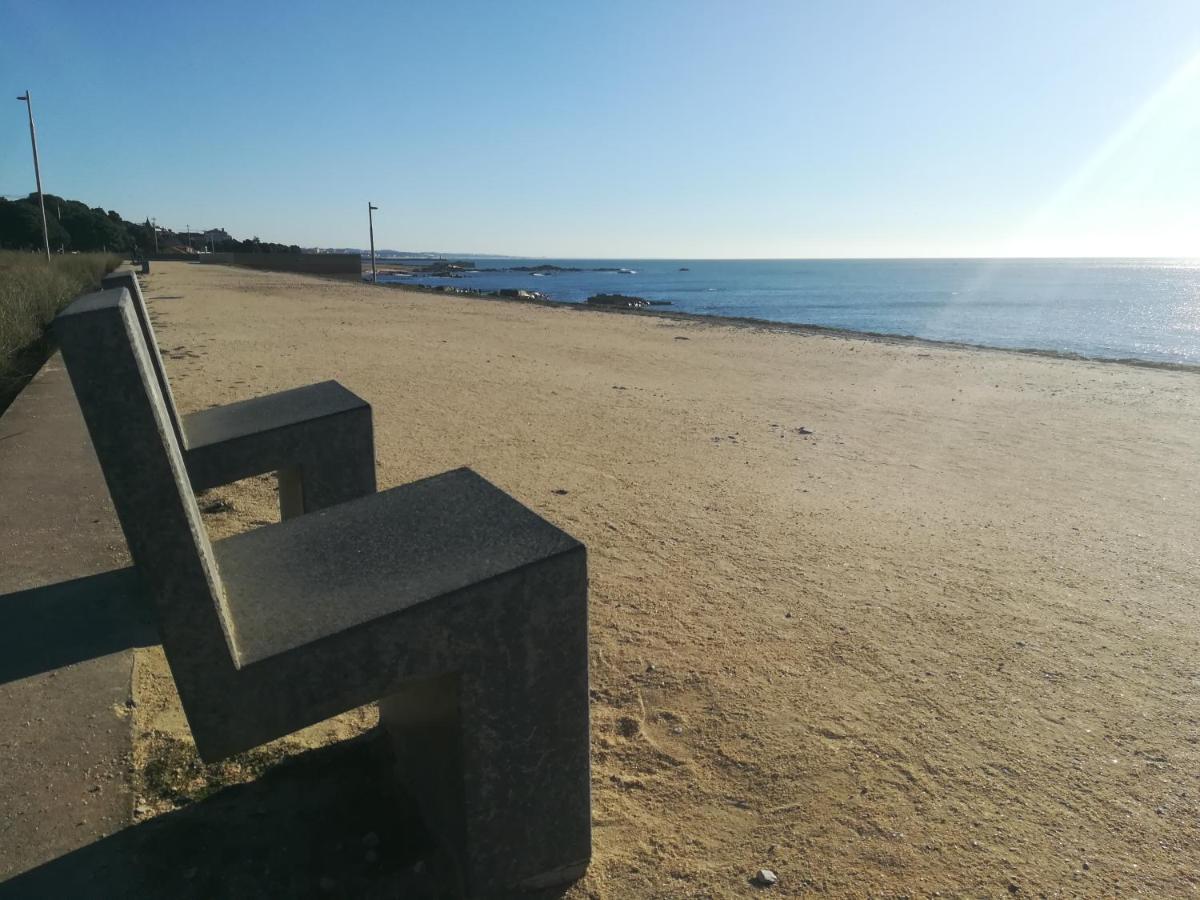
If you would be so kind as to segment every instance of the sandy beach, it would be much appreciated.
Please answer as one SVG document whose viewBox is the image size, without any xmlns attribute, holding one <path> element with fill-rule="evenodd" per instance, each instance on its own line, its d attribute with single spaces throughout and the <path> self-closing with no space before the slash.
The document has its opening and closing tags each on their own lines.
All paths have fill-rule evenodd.
<svg viewBox="0 0 1200 900">
<path fill-rule="evenodd" d="M 1196 896 L 1200 880 L 1200 373 L 721 324 L 518 304 L 188 263 L 157 263 L 144 283 L 177 399 L 184 412 L 334 377 L 373 404 L 381 489 L 467 464 L 589 546 L 595 862 L 570 898 L 750 897 L 758 868 L 778 873 L 777 896 Z M 269 477 L 209 493 L 207 522 L 214 538 L 279 518 Z M 140 732 L 187 733 L 157 650 L 139 651 Z M 368 711 L 302 736 L 318 743 L 371 725 Z"/>
</svg>

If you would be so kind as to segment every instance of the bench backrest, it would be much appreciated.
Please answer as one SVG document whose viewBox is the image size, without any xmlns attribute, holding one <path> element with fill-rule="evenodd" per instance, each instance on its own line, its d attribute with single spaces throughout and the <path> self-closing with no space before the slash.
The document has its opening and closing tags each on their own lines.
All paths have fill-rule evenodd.
<svg viewBox="0 0 1200 900">
<path fill-rule="evenodd" d="M 135 302 L 126 288 L 116 288 L 81 297 L 59 314 L 54 325 L 66 365 L 134 562 L 141 573 L 156 606 L 164 647 L 186 709 L 192 688 L 237 665 L 236 640 L 213 553 L 206 534 L 135 309 Z"/>
<path fill-rule="evenodd" d="M 124 287 L 128 289 L 135 305 L 135 309 L 156 379 L 177 441 L 182 449 L 187 449 L 187 441 L 169 383 L 161 354 L 140 285 L 135 273 L 129 269 L 120 269 L 102 277 L 102 288 L 107 289 Z"/>
</svg>

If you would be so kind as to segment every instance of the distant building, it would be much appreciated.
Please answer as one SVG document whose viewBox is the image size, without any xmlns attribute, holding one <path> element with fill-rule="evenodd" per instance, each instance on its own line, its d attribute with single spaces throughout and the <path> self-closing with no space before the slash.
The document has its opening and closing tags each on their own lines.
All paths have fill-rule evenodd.
<svg viewBox="0 0 1200 900">
<path fill-rule="evenodd" d="M 234 240 L 224 229 L 217 228 L 204 231 L 191 232 L 187 231 L 174 233 L 172 236 L 184 252 L 203 252 L 220 244 L 225 241 Z"/>
</svg>

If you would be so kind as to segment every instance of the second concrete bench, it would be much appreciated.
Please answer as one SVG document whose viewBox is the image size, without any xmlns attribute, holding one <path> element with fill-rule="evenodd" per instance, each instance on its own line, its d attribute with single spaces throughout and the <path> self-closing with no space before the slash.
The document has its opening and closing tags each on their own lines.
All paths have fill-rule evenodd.
<svg viewBox="0 0 1200 900">
<path fill-rule="evenodd" d="M 203 490 L 268 472 L 278 472 L 281 518 L 287 518 L 375 492 L 376 483 L 371 405 L 333 380 L 179 416 L 138 278 L 127 268 L 103 277 L 103 287 L 128 289 L 156 382 L 168 415 L 169 423 L 179 445 L 193 490 Z"/>
</svg>

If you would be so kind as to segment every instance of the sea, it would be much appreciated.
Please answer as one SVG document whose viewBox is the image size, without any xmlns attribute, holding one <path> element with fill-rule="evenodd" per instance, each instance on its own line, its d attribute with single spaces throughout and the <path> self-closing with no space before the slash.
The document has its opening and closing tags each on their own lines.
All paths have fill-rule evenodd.
<svg viewBox="0 0 1200 900">
<path fill-rule="evenodd" d="M 1031 349 L 1092 357 L 1200 365 L 1200 260 L 1179 259 L 733 260 L 619 260 L 487 258 L 455 257 L 475 262 L 476 270 L 455 278 L 381 276 L 380 281 L 484 290 L 519 289 L 541 292 L 554 300 L 577 303 L 596 293 L 619 293 L 671 304 L 657 309 L 707 316 L 747 318 L 1016 349 Z M 514 268 L 551 265 L 573 270 L 537 275 Z"/>
</svg>

